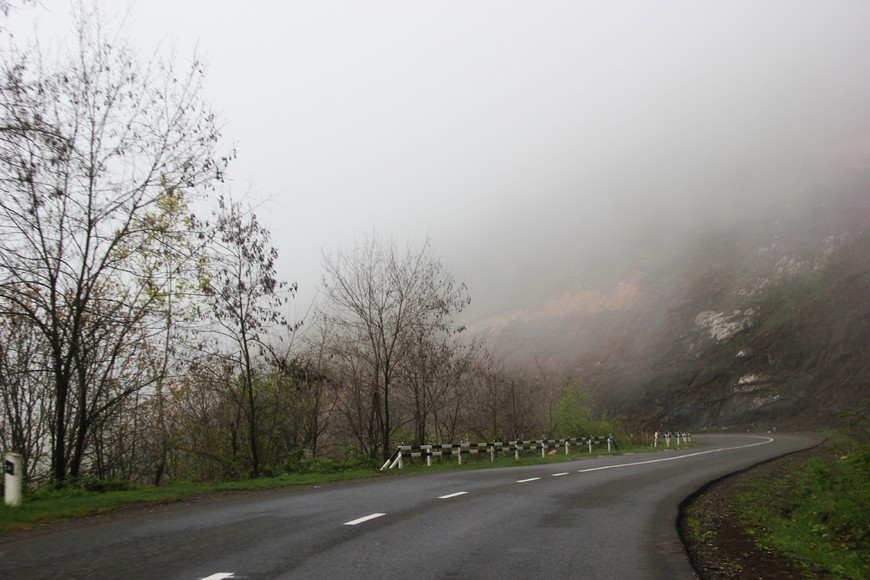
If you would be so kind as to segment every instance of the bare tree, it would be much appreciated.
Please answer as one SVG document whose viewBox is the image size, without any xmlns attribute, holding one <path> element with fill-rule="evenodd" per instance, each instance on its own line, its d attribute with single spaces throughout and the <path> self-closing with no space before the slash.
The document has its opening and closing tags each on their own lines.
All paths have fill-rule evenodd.
<svg viewBox="0 0 870 580">
<path fill-rule="evenodd" d="M 379 433 L 379 444 L 385 457 L 389 455 L 394 426 L 390 408 L 394 399 L 393 386 L 399 371 L 408 361 L 408 345 L 413 343 L 413 338 L 451 330 L 455 316 L 468 304 L 465 286 L 456 282 L 431 253 L 431 246 L 428 239 L 418 251 L 411 248 L 401 254 L 394 242 L 384 240 L 373 234 L 351 252 L 324 258 L 325 315 L 336 331 L 336 348 L 345 358 L 353 360 L 353 368 L 364 369 L 370 402 L 369 428 Z"/>
<path fill-rule="evenodd" d="M 446 366 L 445 372 L 440 379 L 430 384 L 428 397 L 432 402 L 430 408 L 433 437 L 437 442 L 446 443 L 457 441 L 461 433 L 468 432 L 471 424 L 470 416 L 475 404 L 475 387 L 483 378 L 488 367 L 489 356 L 482 341 L 474 339 L 468 343 L 456 343 L 452 346 Z"/>
<path fill-rule="evenodd" d="M 254 213 L 240 204 L 222 197 L 214 226 L 213 245 L 207 277 L 204 288 L 217 326 L 216 331 L 234 350 L 225 353 L 226 359 L 233 361 L 240 373 L 248 431 L 248 442 L 251 455 L 251 476 L 258 477 L 260 466 L 256 394 L 255 389 L 255 348 L 264 344 L 264 333 L 272 326 L 287 326 L 288 322 L 279 309 L 296 290 L 296 285 L 279 281 L 275 271 L 276 249 L 270 245 L 270 232 L 260 225 Z"/>
<path fill-rule="evenodd" d="M 0 319 L 0 410 L 0 446 L 5 449 L 18 451 L 22 456 L 26 481 L 31 482 L 37 479 L 40 465 L 50 453 L 50 439 L 46 436 L 53 411 L 49 389 L 50 377 L 44 343 L 31 325 L 17 317 L 11 316 Z"/>
<path fill-rule="evenodd" d="M 431 337 L 424 335 L 414 335 L 407 346 L 408 356 L 407 364 L 400 371 L 401 382 L 405 386 L 403 393 L 407 406 L 411 411 L 414 429 L 414 444 L 426 444 L 428 420 L 434 407 L 442 402 L 440 396 L 443 392 L 442 387 L 447 378 L 451 352 L 451 346 L 447 340 L 443 340 L 441 336 Z"/>
<path fill-rule="evenodd" d="M 316 456 L 320 450 L 323 438 L 337 405 L 333 383 L 316 350 L 312 349 L 298 354 L 294 353 L 292 347 L 270 349 L 270 355 L 261 387 L 264 391 L 262 410 L 265 455 L 277 464 L 290 457 L 301 457 L 306 454 Z"/>
<path fill-rule="evenodd" d="M 33 326 L 44 342 L 53 389 L 52 472 L 58 485 L 69 475 L 77 476 L 93 426 L 112 405 L 149 383 L 145 375 L 129 376 L 119 365 L 142 341 L 140 325 L 155 306 L 155 295 L 141 274 L 131 268 L 129 257 L 137 249 L 130 242 L 144 222 L 140 218 L 167 187 L 194 190 L 221 178 L 228 157 L 216 154 L 220 134 L 214 116 L 201 97 L 203 67 L 197 59 L 179 75 L 171 59 L 140 63 L 123 39 L 123 30 L 108 33 L 97 12 L 78 9 L 75 49 L 52 61 L 36 47 L 4 54 L 0 70 L 0 305 L 4 316 L 15 316 Z"/>
<path fill-rule="evenodd" d="M 130 265 L 140 276 L 153 303 L 149 324 L 154 348 L 148 351 L 146 358 L 150 360 L 154 379 L 153 391 L 143 407 L 145 421 L 151 425 L 142 438 L 153 440 L 154 456 L 148 463 L 153 463 L 153 480 L 155 485 L 160 485 L 170 450 L 176 437 L 169 428 L 166 405 L 172 387 L 178 380 L 177 372 L 186 354 L 184 346 L 194 341 L 189 340 L 204 307 L 202 288 L 202 269 L 207 263 L 206 249 L 208 241 L 205 223 L 192 215 L 191 196 L 181 189 L 169 187 L 164 182 L 164 189 L 150 209 L 141 216 L 136 235 L 131 237 L 122 248 L 131 255 Z"/>
</svg>

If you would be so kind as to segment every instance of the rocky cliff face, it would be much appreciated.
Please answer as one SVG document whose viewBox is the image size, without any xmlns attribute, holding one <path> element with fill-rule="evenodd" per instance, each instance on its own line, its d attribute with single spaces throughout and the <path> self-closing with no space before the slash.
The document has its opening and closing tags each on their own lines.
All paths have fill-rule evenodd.
<svg viewBox="0 0 870 580">
<path fill-rule="evenodd" d="M 732 228 L 707 233 L 668 258 L 635 262 L 619 284 L 611 287 L 568 291 L 538 310 L 502 320 L 500 326 L 491 326 L 495 346 L 513 360 L 542 355 L 590 381 L 598 403 L 656 427 L 687 428 L 806 428 L 838 423 L 838 412 L 854 408 L 870 397 L 870 191 L 856 186 L 848 195 L 818 197 L 794 207 L 784 207 L 773 217 L 759 216 Z"/>
<path fill-rule="evenodd" d="M 656 421 L 690 428 L 742 426 L 750 427 L 813 426 L 835 423 L 839 412 L 858 406 L 870 393 L 870 266 L 865 238 L 862 247 L 846 246 L 809 272 L 772 280 L 764 290 L 739 296 L 742 307 L 700 312 L 675 340 L 673 346 L 651 366 L 634 407 L 637 413 L 649 412 Z"/>
</svg>

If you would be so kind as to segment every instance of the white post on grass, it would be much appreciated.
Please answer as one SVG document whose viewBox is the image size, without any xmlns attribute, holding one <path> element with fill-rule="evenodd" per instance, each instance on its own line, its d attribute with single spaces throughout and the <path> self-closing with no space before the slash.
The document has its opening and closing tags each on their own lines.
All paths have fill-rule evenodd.
<svg viewBox="0 0 870 580">
<path fill-rule="evenodd" d="M 21 495 L 23 475 L 22 458 L 18 453 L 9 452 L 4 455 L 5 487 L 5 503 L 12 507 L 19 507 L 21 504 Z"/>
<path fill-rule="evenodd" d="M 590 455 L 592 452 L 592 441 L 591 436 L 588 440 L 588 448 Z"/>
</svg>

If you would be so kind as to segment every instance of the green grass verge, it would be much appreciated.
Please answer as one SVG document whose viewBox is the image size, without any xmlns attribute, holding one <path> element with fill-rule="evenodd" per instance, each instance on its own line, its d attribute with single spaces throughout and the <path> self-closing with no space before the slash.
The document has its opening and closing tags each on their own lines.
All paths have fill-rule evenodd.
<svg viewBox="0 0 870 580">
<path fill-rule="evenodd" d="M 512 453 L 501 453 L 492 464 L 488 454 L 463 456 L 463 464 L 459 466 L 456 456 L 434 461 L 430 469 L 422 459 L 409 459 L 404 462 L 404 469 L 381 472 L 375 469 L 358 469 L 324 473 L 287 474 L 277 477 L 216 483 L 177 482 L 158 487 L 142 486 L 123 491 L 94 492 L 79 488 L 70 488 L 58 491 L 43 491 L 25 496 L 22 506 L 15 508 L 0 504 L 0 533 L 34 527 L 114 510 L 126 505 L 147 502 L 170 502 L 197 495 L 239 492 L 311 485 L 391 475 L 423 473 L 439 470 L 460 470 L 544 464 L 578 460 L 607 454 L 606 448 L 593 447 L 593 453 L 580 452 L 580 448 L 573 448 L 567 456 L 562 448 L 557 454 L 544 457 L 527 452 L 517 461 Z M 612 454 L 620 454 L 655 451 L 666 451 L 667 447 L 652 449 L 644 447 L 614 449 Z"/>
<path fill-rule="evenodd" d="M 123 491 L 95 492 L 77 488 L 40 492 L 25 497 L 20 507 L 0 506 L 0 533 L 34 527 L 114 510 L 125 505 L 147 502 L 171 502 L 198 495 L 242 492 L 326 483 L 382 476 L 377 470 L 357 469 L 333 473 L 288 474 L 278 477 L 215 483 L 176 482 L 159 487 L 142 486 Z"/>
<path fill-rule="evenodd" d="M 841 443 L 828 448 L 812 458 L 796 461 L 778 472 L 753 481 L 738 495 L 735 506 L 748 531 L 763 549 L 778 551 L 788 556 L 808 577 L 841 578 L 870 578 L 870 445 L 848 445 Z"/>
</svg>

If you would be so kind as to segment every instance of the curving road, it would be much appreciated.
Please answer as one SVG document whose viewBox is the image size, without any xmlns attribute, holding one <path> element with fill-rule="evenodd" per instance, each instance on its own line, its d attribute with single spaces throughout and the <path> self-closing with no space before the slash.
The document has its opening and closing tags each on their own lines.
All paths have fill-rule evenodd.
<svg viewBox="0 0 870 580">
<path fill-rule="evenodd" d="M 705 446 L 661 453 L 602 457 L 550 465 L 425 474 L 239 496 L 232 499 L 88 520 L 0 538 L 0 575 L 4 578 L 164 578 L 220 580 L 224 578 L 520 578 L 671 579 L 695 577 L 674 526 L 680 502 L 704 483 L 772 458 L 813 446 L 820 440 L 809 436 L 775 435 L 707 435 L 694 438 Z"/>
</svg>

